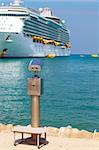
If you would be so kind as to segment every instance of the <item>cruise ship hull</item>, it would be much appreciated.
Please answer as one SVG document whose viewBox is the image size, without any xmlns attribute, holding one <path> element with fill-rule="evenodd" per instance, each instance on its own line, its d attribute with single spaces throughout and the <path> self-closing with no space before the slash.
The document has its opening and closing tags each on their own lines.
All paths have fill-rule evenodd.
<svg viewBox="0 0 99 150">
<path fill-rule="evenodd" d="M 22 34 L 24 33 L 17 33 L 19 34 L 13 33 L 8 33 L 10 32 L 6 33 L 7 32 L 3 33 L 4 32 L 0 33 L 0 57 L 45 57 L 49 54 L 55 54 L 55 56 L 68 56 L 70 55 L 70 51 L 68 49 L 60 47 L 61 46 L 47 45 L 44 44 L 33 42 L 33 39 L 31 37 L 27 37 Z M 7 49 L 7 50 L 2 56 L 2 53 L 3 49 Z M 7 37 L 10 36 L 10 37 L 8 40 Z"/>
<path fill-rule="evenodd" d="M 0 58 L 3 57 L 45 57 L 49 55 L 49 54 L 55 56 L 69 56 L 70 54 L 69 36 L 69 32 L 67 28 L 60 18 L 53 16 L 51 11 L 49 8 L 45 8 L 42 13 L 34 10 L 19 6 L 18 4 L 19 0 L 15 0 L 15 2 L 10 6 L 1 6 L 0 9 Z"/>
</svg>

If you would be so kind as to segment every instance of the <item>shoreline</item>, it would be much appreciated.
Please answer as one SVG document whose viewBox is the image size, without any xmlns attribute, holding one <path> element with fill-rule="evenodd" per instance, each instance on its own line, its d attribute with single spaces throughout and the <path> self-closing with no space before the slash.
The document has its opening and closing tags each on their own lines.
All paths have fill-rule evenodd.
<svg viewBox="0 0 99 150">
<path fill-rule="evenodd" d="M 56 128 L 58 127 L 45 126 L 44 129 L 45 127 L 47 131 L 47 135 L 49 136 L 58 137 L 75 138 L 79 138 L 90 139 L 95 139 L 99 140 L 99 131 L 98 133 L 95 129 L 94 132 L 90 132 L 86 130 L 80 130 L 76 128 L 72 128 L 71 126 Z M 16 126 L 22 126 L 20 125 L 6 124 L 4 124 L 0 123 L 0 133 L 8 133 L 12 132 L 12 129 Z M 28 125 L 26 126 L 30 126 L 32 125 Z"/>
<path fill-rule="evenodd" d="M 66 127 L 57 128 L 53 127 L 43 127 L 47 129 L 47 138 L 48 144 L 41 147 L 41 150 L 98 150 L 99 148 L 99 132 L 94 133 L 83 130 L 81 130 L 70 128 L 70 126 Z M 28 143 L 19 144 L 16 146 L 14 146 L 14 135 L 12 131 L 13 127 L 16 127 L 11 124 L 6 125 L 2 124 L 0 124 L 0 150 L 37 150 L 37 146 L 33 145 L 29 145 Z M 22 134 L 18 133 L 16 134 L 16 138 L 20 140 L 21 139 L 21 135 Z M 24 138 L 28 138 L 29 136 L 30 135 L 24 134 Z M 19 124 L 18 126 L 20 127 Z M 29 124 L 28 126 L 30 126 Z"/>
</svg>

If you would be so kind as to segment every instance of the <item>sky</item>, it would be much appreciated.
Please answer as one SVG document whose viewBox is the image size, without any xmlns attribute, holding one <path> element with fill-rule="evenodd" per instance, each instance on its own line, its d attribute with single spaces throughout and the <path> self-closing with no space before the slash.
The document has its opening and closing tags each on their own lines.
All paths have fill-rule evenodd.
<svg viewBox="0 0 99 150">
<path fill-rule="evenodd" d="M 24 3 L 23 4 L 24 6 L 29 7 L 35 9 L 43 8 L 44 7 L 48 7 L 52 8 L 53 12 L 53 15 L 57 16 L 65 20 L 65 22 L 67 26 L 70 31 L 70 40 L 72 44 L 72 46 L 71 50 L 73 54 L 82 54 L 99 53 L 99 0 L 45 0 L 23 0 Z M 4 2 L 7 4 L 8 2 L 12 2 L 14 0 L 0 0 L 0 3 Z"/>
</svg>

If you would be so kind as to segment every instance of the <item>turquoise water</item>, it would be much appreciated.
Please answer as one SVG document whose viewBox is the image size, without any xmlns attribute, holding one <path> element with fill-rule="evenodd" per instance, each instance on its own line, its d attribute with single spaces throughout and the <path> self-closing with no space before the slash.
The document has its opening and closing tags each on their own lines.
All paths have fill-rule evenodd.
<svg viewBox="0 0 99 150">
<path fill-rule="evenodd" d="M 99 132 L 99 59 L 94 59 L 89 56 L 85 56 L 83 59 L 78 56 L 72 56 L 70 57 L 61 57 L 52 59 L 44 58 L 40 59 L 45 63 L 43 69 L 40 75 L 44 80 L 44 94 L 41 98 L 41 126 L 54 126 L 58 127 L 70 125 L 77 128 L 92 131 L 96 128 Z M 15 124 L 27 125 L 31 123 L 31 98 L 27 94 L 27 78 L 32 77 L 32 73 L 29 72 L 27 68 L 29 63 L 31 59 L 29 58 L 19 58 L 21 59 L 15 58 L 17 59 L 0 59 L 0 122 L 6 124 L 10 123 Z"/>
</svg>

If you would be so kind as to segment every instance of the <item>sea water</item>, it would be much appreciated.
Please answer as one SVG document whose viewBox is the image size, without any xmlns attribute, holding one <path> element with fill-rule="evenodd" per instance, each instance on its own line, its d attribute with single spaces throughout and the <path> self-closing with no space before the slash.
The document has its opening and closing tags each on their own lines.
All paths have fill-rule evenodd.
<svg viewBox="0 0 99 150">
<path fill-rule="evenodd" d="M 52 126 L 59 127 L 71 125 L 72 127 L 80 129 L 84 129 L 90 131 L 96 130 L 99 131 L 99 59 L 92 58 L 88 56 L 81 58 L 75 55 L 76 56 L 64 57 L 59 57 L 51 59 L 47 58 L 38 58 L 45 64 L 39 76 L 44 79 L 44 93 L 41 97 L 40 103 L 41 107 L 41 126 Z M 31 59 L 32 58 L 13 58 L 15 59 L 8 58 L 10 59 L 0 59 L 0 123 L 9 124 L 17 124 L 26 125 L 31 124 L 31 97 L 27 95 L 27 79 L 33 77 L 33 73 L 28 72 L 28 65 Z"/>
</svg>

